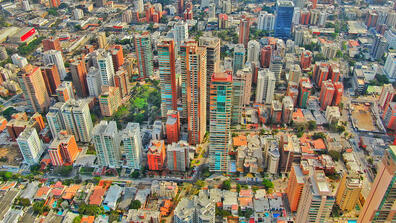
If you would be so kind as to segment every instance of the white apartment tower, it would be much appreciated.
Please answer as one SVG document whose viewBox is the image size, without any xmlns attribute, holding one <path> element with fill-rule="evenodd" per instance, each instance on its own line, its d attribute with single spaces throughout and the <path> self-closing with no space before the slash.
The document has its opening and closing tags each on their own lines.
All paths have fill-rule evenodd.
<svg viewBox="0 0 396 223">
<path fill-rule="evenodd" d="M 143 151 L 142 148 L 142 142 L 139 123 L 133 123 L 129 122 L 124 130 L 122 131 L 121 136 L 124 148 L 123 149 L 124 153 L 126 157 L 126 166 L 133 169 L 139 169 L 141 168 L 142 156 Z"/>
<path fill-rule="evenodd" d="M 120 150 L 120 137 L 119 137 L 116 123 L 117 122 L 113 121 L 108 122 L 103 120 L 93 128 L 93 141 L 95 148 L 97 157 L 100 165 L 108 167 L 115 168 L 120 166 L 121 155 Z"/>
<path fill-rule="evenodd" d="M 63 81 L 67 74 L 65 67 L 63 59 L 62 54 L 60 51 L 54 50 L 49 50 L 45 52 L 44 53 L 43 57 L 44 63 L 45 65 L 54 64 L 56 66 L 61 79 Z"/>
<path fill-rule="evenodd" d="M 259 103 L 271 104 L 273 97 L 275 88 L 276 80 L 274 73 L 268 69 L 263 69 L 258 72 L 257 86 L 256 91 L 256 102 Z"/>
<path fill-rule="evenodd" d="M 30 128 L 28 127 L 21 133 L 17 139 L 17 142 L 20 150 L 24 158 L 24 161 L 29 165 L 33 165 L 38 163 L 43 152 L 44 152 L 44 148 L 35 128 Z"/>
</svg>

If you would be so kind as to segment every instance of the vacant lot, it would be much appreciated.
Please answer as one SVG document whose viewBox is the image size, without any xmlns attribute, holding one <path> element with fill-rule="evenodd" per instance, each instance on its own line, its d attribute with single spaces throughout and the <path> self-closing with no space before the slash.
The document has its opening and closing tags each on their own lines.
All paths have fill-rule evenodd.
<svg viewBox="0 0 396 223">
<path fill-rule="evenodd" d="M 23 159 L 22 155 L 20 152 L 20 151 L 17 146 L 12 145 L 8 145 L 5 149 L 5 147 L 0 147 L 0 166 L 5 165 L 19 165 L 20 163 Z"/>
<path fill-rule="evenodd" d="M 370 110 L 370 105 L 360 104 L 352 104 L 352 117 L 355 125 L 358 129 L 362 130 L 371 131 L 375 131 L 376 129 L 375 122 Z"/>
</svg>

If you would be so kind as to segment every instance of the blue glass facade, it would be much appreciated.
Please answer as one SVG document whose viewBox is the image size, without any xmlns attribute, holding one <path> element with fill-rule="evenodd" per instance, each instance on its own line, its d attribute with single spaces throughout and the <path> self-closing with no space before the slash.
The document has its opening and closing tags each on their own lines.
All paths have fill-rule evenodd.
<svg viewBox="0 0 396 223">
<path fill-rule="evenodd" d="M 294 11 L 294 5 L 292 1 L 278 1 L 277 4 L 276 15 L 274 31 L 275 31 L 275 37 L 285 39 L 287 39 L 291 37 L 291 32 L 293 15 Z"/>
</svg>

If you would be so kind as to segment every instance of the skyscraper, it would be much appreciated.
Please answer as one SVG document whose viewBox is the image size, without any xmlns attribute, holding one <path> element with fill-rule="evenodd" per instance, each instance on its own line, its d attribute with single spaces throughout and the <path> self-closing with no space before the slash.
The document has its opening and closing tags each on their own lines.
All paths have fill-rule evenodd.
<svg viewBox="0 0 396 223">
<path fill-rule="evenodd" d="M 387 40 L 381 35 L 380 34 L 376 34 L 372 48 L 370 54 L 373 58 L 377 60 L 383 57 L 385 53 L 388 48 L 389 44 Z"/>
<path fill-rule="evenodd" d="M 336 202 L 340 209 L 344 211 L 349 211 L 354 210 L 359 199 L 362 188 L 362 182 L 359 175 L 355 174 L 352 174 L 344 173 L 340 183 L 339 182 L 338 188 L 336 194 Z"/>
<path fill-rule="evenodd" d="M 386 60 L 384 67 L 384 70 L 388 77 L 392 78 L 396 78 L 396 53 L 389 53 Z"/>
<path fill-rule="evenodd" d="M 166 118 L 168 110 L 177 110 L 177 98 L 176 79 L 175 56 L 175 49 L 174 40 L 165 38 L 160 41 L 157 47 L 158 49 L 158 58 L 160 78 L 161 94 L 161 117 Z"/>
<path fill-rule="evenodd" d="M 89 70 L 88 74 L 86 75 L 86 79 L 87 87 L 89 94 L 89 96 L 93 97 L 97 97 L 100 95 L 101 91 L 101 84 L 100 75 L 98 69 L 95 67 L 90 67 Z"/>
<path fill-rule="evenodd" d="M 163 140 L 151 140 L 150 143 L 147 153 L 147 161 L 149 170 L 156 171 L 162 170 L 164 167 L 165 162 L 166 158 L 166 153 L 165 144 Z"/>
<path fill-rule="evenodd" d="M 107 41 L 106 34 L 105 32 L 98 32 L 97 35 L 97 40 L 99 49 L 105 49 L 107 45 Z M 105 0 L 96 0 L 99 1 L 107 1 Z"/>
<path fill-rule="evenodd" d="M 124 64 L 124 60 L 123 51 L 122 45 L 115 45 L 110 48 L 110 49 L 112 57 L 113 66 L 114 70 L 114 72 L 117 72 L 122 65 Z"/>
<path fill-rule="evenodd" d="M 249 18 L 245 19 L 241 19 L 240 21 L 239 28 L 239 39 L 238 43 L 241 44 L 243 44 L 244 47 L 248 47 L 247 46 L 249 40 L 250 30 L 251 23 Z"/>
<path fill-rule="evenodd" d="M 378 105 L 384 110 L 389 103 L 392 102 L 395 94 L 396 93 L 394 88 L 393 88 L 392 84 L 384 84 L 384 85 L 382 88 L 379 101 L 378 100 Z"/>
<path fill-rule="evenodd" d="M 55 166 L 62 166 L 65 164 L 72 165 L 75 160 L 76 159 L 79 152 L 79 148 L 78 147 L 74 136 L 73 135 L 69 135 L 66 131 L 63 131 L 58 134 L 51 143 L 48 149 L 52 165 Z"/>
<path fill-rule="evenodd" d="M 323 62 L 316 62 L 313 71 L 313 78 L 312 78 L 314 82 L 315 82 L 318 87 L 322 87 L 322 82 L 328 79 L 330 71 L 329 69 L 329 65 L 327 63 Z"/>
<path fill-rule="evenodd" d="M 180 46 L 184 40 L 188 39 L 189 35 L 188 34 L 188 24 L 182 20 L 178 20 L 180 21 L 176 22 L 173 28 L 174 41 L 176 46 L 179 47 L 181 47 Z"/>
<path fill-rule="evenodd" d="M 294 5 L 292 1 L 287 1 L 289 0 L 283 1 L 279 0 L 277 1 L 276 12 L 275 24 L 274 31 L 275 29 L 275 34 L 274 36 L 279 38 L 286 39 L 290 38 L 291 34 L 292 22 L 294 10 Z"/>
<path fill-rule="evenodd" d="M 247 62 L 255 62 L 257 65 L 259 61 L 260 51 L 260 43 L 258 41 L 254 40 L 250 40 L 248 43 L 247 52 Z"/>
<path fill-rule="evenodd" d="M 41 70 L 40 68 L 32 65 L 26 65 L 19 75 L 18 73 L 20 85 L 23 91 L 25 100 L 28 100 L 28 105 L 32 108 L 34 112 L 38 112 L 43 113 L 47 111 L 50 105 L 50 101 Z"/>
<path fill-rule="evenodd" d="M 103 120 L 93 128 L 92 132 L 93 138 L 93 142 L 95 147 L 96 153 L 99 163 L 99 165 L 107 167 L 115 168 L 120 166 L 121 157 L 120 148 L 120 136 L 119 138 L 116 122 L 112 121 L 108 122 Z"/>
<path fill-rule="evenodd" d="M 20 151 L 24 159 L 24 162 L 28 164 L 28 165 L 32 165 L 37 164 L 40 160 L 40 158 L 44 151 L 44 147 L 39 137 L 35 128 L 31 128 L 27 127 L 29 128 L 25 128 L 23 132 L 18 136 L 17 141 Z"/>
<path fill-rule="evenodd" d="M 256 103 L 261 103 L 270 104 L 273 99 L 274 92 L 275 88 L 276 80 L 273 72 L 272 72 L 268 69 L 263 69 L 258 72 L 258 76 L 256 92 Z"/>
<path fill-rule="evenodd" d="M 312 52 L 308 50 L 306 50 L 301 53 L 300 63 L 301 69 L 305 70 L 306 69 L 310 68 L 311 64 L 312 56 Z"/>
<path fill-rule="evenodd" d="M 114 70 L 112 58 L 111 54 L 107 51 L 103 49 L 99 49 L 97 50 L 96 50 L 93 57 L 94 57 L 94 63 L 95 65 L 98 69 L 100 77 L 101 83 L 101 85 L 107 85 L 114 86 Z"/>
<path fill-rule="evenodd" d="M 333 100 L 334 92 L 335 94 L 335 88 L 333 83 L 329 80 L 325 81 L 324 81 L 321 88 L 319 99 L 321 106 L 322 110 L 325 110 L 327 106 L 330 106 Z"/>
<path fill-rule="evenodd" d="M 305 108 L 307 107 L 307 103 L 311 92 L 312 87 L 313 87 L 311 83 L 310 82 L 309 78 L 301 78 L 300 81 L 299 87 L 298 106 L 301 108 Z"/>
<path fill-rule="evenodd" d="M 386 151 L 384 156 L 382 160 L 379 164 L 377 170 L 377 174 L 373 183 L 372 183 L 370 192 L 366 199 L 363 207 L 360 212 L 359 216 L 358 223 L 373 222 L 394 222 L 396 219 L 396 208 L 394 204 L 396 199 L 396 178 L 395 174 L 396 170 L 396 146 L 391 145 Z"/>
<path fill-rule="evenodd" d="M 72 76 L 73 86 L 74 86 L 76 90 L 76 94 L 80 97 L 86 97 L 89 95 L 87 83 L 86 79 L 87 71 L 84 60 L 84 58 L 80 58 L 82 59 L 77 59 L 73 62 L 70 64 L 70 68 Z"/>
<path fill-rule="evenodd" d="M 47 65 L 51 64 L 55 64 L 56 67 L 58 71 L 59 75 L 62 81 L 66 77 L 67 73 L 64 64 L 62 54 L 60 51 L 54 50 L 50 50 L 45 52 L 44 52 L 43 56 L 44 64 Z"/>
<path fill-rule="evenodd" d="M 305 181 L 304 182 L 305 175 L 302 170 L 300 166 L 296 164 L 293 164 L 289 175 L 289 179 L 287 187 L 286 192 L 290 207 L 290 210 L 293 212 L 297 211 L 302 192 L 304 187 Z"/>
<path fill-rule="evenodd" d="M 239 44 L 234 47 L 233 60 L 233 72 L 235 73 L 240 69 L 242 69 L 245 64 L 245 47 L 241 44 Z"/>
<path fill-rule="evenodd" d="M 387 104 L 383 113 L 382 119 L 385 127 L 392 130 L 396 130 L 396 102 L 391 102 Z"/>
<path fill-rule="evenodd" d="M 210 87 L 210 135 L 209 140 L 210 144 L 209 149 L 209 167 L 211 171 L 219 171 L 223 172 L 228 170 L 228 154 L 230 135 L 231 113 L 232 101 L 232 75 L 228 73 L 216 73 L 212 75 Z"/>
<path fill-rule="evenodd" d="M 237 71 L 233 78 L 239 79 L 243 82 L 242 84 L 244 85 L 242 95 L 242 103 L 243 105 L 247 105 L 250 104 L 251 92 L 252 86 L 252 79 L 253 73 L 251 68 L 247 66 L 246 66 L 242 69 Z"/>
<path fill-rule="evenodd" d="M 142 34 L 136 34 L 134 39 L 137 62 L 139 73 L 139 78 L 143 78 L 150 77 L 153 75 L 153 63 L 152 59 L 153 57 L 153 53 L 151 44 L 150 33 L 146 32 Z"/>
<path fill-rule="evenodd" d="M 232 84 L 232 100 L 231 119 L 231 123 L 234 124 L 239 124 L 241 121 L 241 116 L 243 104 L 245 88 L 245 81 L 242 76 L 239 76 L 233 75 Z"/>
<path fill-rule="evenodd" d="M 129 78 L 126 71 L 122 68 L 121 67 L 116 73 L 114 77 L 115 86 L 119 88 L 120 92 L 121 98 L 123 98 L 127 95 L 129 94 Z"/>
<path fill-rule="evenodd" d="M 67 133 L 76 136 L 76 141 L 85 142 L 90 142 L 92 134 L 92 130 L 93 126 L 91 117 L 88 105 L 86 101 L 82 100 L 70 100 L 64 104 L 61 109 L 62 114 L 62 118 L 64 122 Z"/>
<path fill-rule="evenodd" d="M 42 72 L 44 81 L 49 95 L 54 95 L 56 94 L 56 90 L 61 83 L 60 79 L 56 66 L 53 64 L 48 64 L 47 66 L 43 67 L 43 68 Z"/>
<path fill-rule="evenodd" d="M 265 11 L 261 11 L 259 15 L 257 25 L 257 29 L 263 31 L 270 31 L 274 30 L 275 21 L 275 17 L 274 15 L 269 13 Z"/>
<path fill-rule="evenodd" d="M 328 183 L 325 175 L 322 170 L 315 170 L 311 175 L 305 179 L 305 184 L 301 196 L 297 211 L 296 222 L 326 222 L 328 219 L 335 201 L 335 199 L 332 194 L 332 190 Z"/>
<path fill-rule="evenodd" d="M 189 41 L 181 46 L 181 52 L 182 58 L 181 62 L 182 66 L 182 78 L 184 83 L 182 83 L 182 93 L 183 103 L 188 125 L 189 140 L 190 144 L 198 144 L 202 142 L 206 129 L 207 107 L 206 109 L 207 99 L 206 95 L 207 93 L 207 73 L 207 47 L 198 47 L 196 41 Z"/>
<path fill-rule="evenodd" d="M 269 68 L 271 60 L 272 48 L 270 45 L 266 45 L 268 46 L 264 46 L 261 50 L 261 58 L 260 63 L 263 68 Z"/>
<path fill-rule="evenodd" d="M 199 46 L 206 47 L 206 76 L 207 74 L 206 80 L 207 84 L 206 85 L 206 94 L 207 96 L 206 101 L 209 102 L 209 95 L 211 76 L 215 73 L 219 72 L 220 66 L 220 39 L 216 37 L 209 37 L 203 36 L 199 38 Z M 208 116 L 209 112 L 209 106 L 207 106 L 207 111 L 206 113 Z"/>
<path fill-rule="evenodd" d="M 126 159 L 126 166 L 130 168 L 136 169 L 140 169 L 142 164 L 141 165 L 143 152 L 142 144 L 142 140 L 140 131 L 140 127 L 139 123 L 133 123 L 129 122 L 126 127 L 122 132 L 121 136 L 124 148 L 124 152 Z"/>
<path fill-rule="evenodd" d="M 64 104 L 63 102 L 59 102 L 49 108 L 49 111 L 46 116 L 48 125 L 50 128 L 51 133 L 53 138 L 55 138 L 59 133 L 61 131 L 66 129 L 65 126 L 63 119 L 62 112 L 62 108 Z"/>
</svg>

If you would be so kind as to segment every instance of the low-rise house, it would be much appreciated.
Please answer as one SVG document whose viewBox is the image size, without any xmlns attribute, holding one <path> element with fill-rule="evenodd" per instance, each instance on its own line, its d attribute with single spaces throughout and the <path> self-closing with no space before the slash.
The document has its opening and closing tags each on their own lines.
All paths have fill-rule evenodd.
<svg viewBox="0 0 396 223">
<path fill-rule="evenodd" d="M 27 184 L 20 197 L 20 198 L 25 199 L 27 199 L 31 201 L 31 203 L 38 189 L 39 182 L 35 181 L 34 182 L 28 183 Z"/>
<path fill-rule="evenodd" d="M 166 199 L 171 199 L 175 197 L 178 191 L 178 188 L 177 183 L 173 182 L 161 181 L 153 181 L 151 187 L 151 193 L 154 195 L 158 196 L 159 198 Z"/>
<path fill-rule="evenodd" d="M 71 185 L 65 189 L 63 195 L 62 194 L 62 199 L 66 200 L 70 200 L 69 201 L 73 199 L 76 194 L 81 187 L 81 185 L 78 185 L 75 184 Z"/>
<path fill-rule="evenodd" d="M 141 223 L 145 222 L 154 223 L 160 223 L 161 218 L 160 213 L 159 211 L 150 210 L 140 209 L 136 210 L 134 209 L 130 209 L 126 218 L 124 222 L 132 222 Z"/>
<path fill-rule="evenodd" d="M 128 210 L 129 208 L 129 206 L 132 200 L 134 200 L 135 196 L 137 192 L 137 189 L 134 187 L 125 187 L 122 199 L 118 204 L 118 208 L 122 210 Z"/>
<path fill-rule="evenodd" d="M 235 192 L 227 191 L 223 191 L 223 209 L 226 210 L 230 211 L 233 215 L 237 215 L 238 211 L 238 204 L 237 193 Z"/>
<path fill-rule="evenodd" d="M 121 195 L 122 191 L 122 189 L 120 186 L 116 185 L 111 185 L 109 189 L 105 198 L 103 202 L 103 205 L 105 205 L 114 210 L 116 208 L 117 202 L 117 201 Z"/>
<path fill-rule="evenodd" d="M 106 188 L 104 188 L 101 186 L 95 186 L 94 190 L 89 198 L 89 203 L 87 204 L 94 205 L 101 205 L 103 200 L 103 198 L 106 192 Z"/>
<path fill-rule="evenodd" d="M 46 200 L 48 197 L 50 193 L 51 189 L 51 188 L 47 186 L 42 186 L 44 187 L 40 187 L 37 191 L 34 197 L 34 200 Z"/>
</svg>

